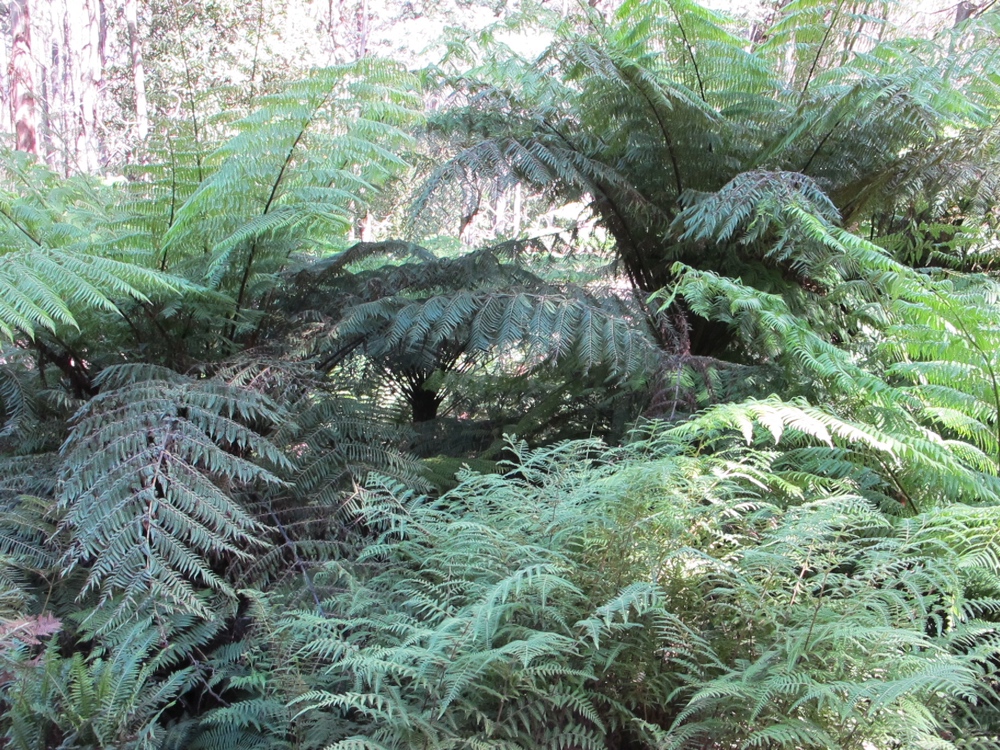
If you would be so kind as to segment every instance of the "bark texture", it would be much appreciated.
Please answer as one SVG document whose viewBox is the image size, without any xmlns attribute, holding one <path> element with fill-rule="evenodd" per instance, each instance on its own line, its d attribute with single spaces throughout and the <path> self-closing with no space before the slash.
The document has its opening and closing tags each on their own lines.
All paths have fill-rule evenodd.
<svg viewBox="0 0 1000 750">
<path fill-rule="evenodd" d="M 16 138 L 16 149 L 34 154 L 38 154 L 37 131 L 37 110 L 34 89 L 34 68 L 31 53 L 30 18 L 29 0 L 11 0 L 9 7 L 12 48 L 9 72 L 11 109 Z"/>
</svg>

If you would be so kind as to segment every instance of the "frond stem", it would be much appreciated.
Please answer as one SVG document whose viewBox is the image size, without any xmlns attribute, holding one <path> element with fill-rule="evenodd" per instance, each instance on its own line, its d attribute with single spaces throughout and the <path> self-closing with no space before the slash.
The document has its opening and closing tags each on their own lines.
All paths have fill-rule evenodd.
<svg viewBox="0 0 1000 750">
<path fill-rule="evenodd" d="M 799 98 L 798 107 L 801 108 L 809 87 L 811 83 L 823 51 L 829 38 L 832 33 L 843 7 L 844 1 L 840 0 L 829 24 L 826 29 L 813 59 Z"/>
<path fill-rule="evenodd" d="M 190 68 L 185 45 L 182 43 L 180 47 L 185 68 L 185 76 L 189 91 L 189 107 L 191 112 L 191 116 L 195 146 L 195 157 L 198 175 L 198 182 L 200 183 L 204 180 L 198 119 L 195 105 L 194 94 L 194 88 L 192 84 L 191 77 Z"/>
<path fill-rule="evenodd" d="M 693 48 L 688 39 L 679 15 L 672 1 L 668 0 L 668 4 L 675 19 L 684 45 L 693 65 L 701 99 L 707 104 L 707 99 L 702 76 L 700 72 Z"/>
<path fill-rule="evenodd" d="M 633 80 L 633 83 L 643 98 L 649 106 L 659 126 L 666 146 L 673 170 L 677 192 L 678 200 L 683 192 L 682 183 L 678 161 L 671 136 L 655 104 L 649 95 L 638 82 Z"/>
<path fill-rule="evenodd" d="M 277 527 L 294 558 L 296 566 L 299 568 L 306 586 L 312 597 L 319 613 L 322 618 L 326 616 L 321 600 L 315 587 L 313 582 L 309 576 L 306 565 L 296 551 L 294 543 L 289 536 L 285 528 L 273 510 L 269 508 L 269 515 Z"/>
<path fill-rule="evenodd" d="M 843 122 L 843 118 L 838 120 L 822 138 L 804 165 L 799 171 L 804 174 L 805 174 L 827 141 L 832 135 L 839 125 Z"/>
<path fill-rule="evenodd" d="M 275 200 L 284 175 L 292 161 L 297 148 L 315 117 L 316 112 L 325 104 L 330 94 L 328 93 L 313 110 L 309 117 L 303 124 L 290 147 L 273 184 L 261 215 L 266 215 Z M 245 292 L 250 276 L 253 264 L 258 247 L 258 242 L 256 238 L 252 243 L 242 277 L 236 302 L 231 329 L 230 338 L 235 336 L 236 319 L 243 306 Z"/>
<path fill-rule="evenodd" d="M 4 209 L 0 209 L 0 215 L 4 216 L 10 223 L 37 246 L 42 248 L 42 242 L 36 238 L 19 222 L 7 211 Z"/>
</svg>

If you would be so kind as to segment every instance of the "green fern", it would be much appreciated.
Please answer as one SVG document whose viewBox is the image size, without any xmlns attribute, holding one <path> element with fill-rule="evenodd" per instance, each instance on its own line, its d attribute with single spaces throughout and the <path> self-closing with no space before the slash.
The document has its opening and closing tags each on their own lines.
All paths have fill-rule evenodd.
<svg viewBox="0 0 1000 750">
<path fill-rule="evenodd" d="M 266 399 L 216 383 L 192 381 L 168 371 L 138 366 L 105 370 L 100 382 L 104 390 L 80 411 L 62 453 L 65 467 L 59 502 L 67 510 L 62 524 L 74 537 L 65 559 L 68 568 L 85 563 L 88 577 L 83 592 L 99 590 L 101 603 L 113 609 L 116 615 L 106 620 L 108 628 L 125 624 L 146 606 L 163 606 L 211 617 L 211 606 L 200 592 L 211 591 L 230 599 L 236 595 L 218 566 L 228 559 L 248 558 L 250 549 L 260 546 L 260 527 L 232 495 L 242 487 L 281 482 L 267 467 L 289 467 L 289 462 L 278 449 L 246 425 L 276 421 L 280 415 Z"/>
<path fill-rule="evenodd" d="M 3 301 L 0 305 L 0 333 L 10 339 L 23 334 L 34 337 L 38 331 L 79 326 L 78 316 L 93 309 L 118 313 L 118 303 L 128 300 L 146 301 L 148 297 L 177 291 L 180 282 L 153 270 L 147 254 L 124 238 L 93 222 L 107 209 L 108 194 L 83 176 L 64 182 L 44 167 L 28 161 L 22 154 L 6 153 L 3 159 L 3 172 L 10 188 L 0 197 L 0 252 L 4 259 L 0 274 Z"/>
<path fill-rule="evenodd" d="M 286 617 L 282 642 L 298 645 L 297 668 L 311 687 L 291 697 L 298 713 L 335 746 L 561 746 L 606 747 L 617 736 L 674 747 L 739 744 L 853 748 L 880 741 L 930 742 L 948 729 L 954 707 L 988 693 L 989 668 L 980 660 L 988 643 L 977 639 L 977 618 L 992 607 L 998 538 L 980 509 L 945 510 L 898 522 L 855 494 L 825 490 L 821 476 L 798 486 L 804 501 L 784 510 L 763 499 L 789 485 L 770 468 L 776 457 L 742 450 L 711 457 L 684 457 L 685 441 L 654 430 L 648 440 L 611 452 L 596 442 L 565 444 L 533 452 L 512 443 L 516 460 L 506 475 L 464 474 L 459 486 L 436 502 L 416 500 L 391 484 L 372 485 L 362 511 L 380 534 L 356 560 L 329 564 L 320 584 L 332 586 L 325 618 L 304 611 Z M 975 654 L 959 644 L 976 641 Z"/>
</svg>

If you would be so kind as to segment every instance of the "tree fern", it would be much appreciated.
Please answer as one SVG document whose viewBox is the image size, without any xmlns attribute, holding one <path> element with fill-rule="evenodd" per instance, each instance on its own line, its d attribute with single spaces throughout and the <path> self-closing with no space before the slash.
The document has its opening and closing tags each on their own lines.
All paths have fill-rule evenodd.
<svg viewBox="0 0 1000 750">
<path fill-rule="evenodd" d="M 0 197 L 0 241 L 9 260 L 0 327 L 12 344 L 0 352 L 0 727 L 11 747 L 290 748 L 944 747 L 987 746 L 996 732 L 999 403 L 995 378 L 997 290 L 988 276 L 996 233 L 996 16 L 989 11 L 931 39 L 899 39 L 882 4 L 796 0 L 754 24 L 680 0 L 622 3 L 607 20 L 589 7 L 564 19 L 526 7 L 514 25 L 450 40 L 445 61 L 418 77 L 435 99 L 424 129 L 416 75 L 371 57 L 285 84 L 275 78 L 258 100 L 208 114 L 191 92 L 182 121 L 164 122 L 126 181 L 63 180 L 13 155 L 6 160 L 7 194 Z M 510 31 L 546 34 L 547 49 L 527 60 L 502 41 Z M 498 220 L 511 190 L 524 198 L 523 223 Z M 576 217 L 536 213 L 572 200 Z M 480 240 L 483 216 L 493 216 L 495 239 Z"/>
<path fill-rule="evenodd" d="M 5 195 L 0 197 L 0 247 L 5 261 L 0 273 L 4 301 L 0 306 L 0 332 L 9 338 L 22 334 L 33 336 L 39 331 L 77 325 L 77 315 L 92 309 L 118 311 L 116 303 L 128 299 L 146 300 L 148 295 L 173 291 L 178 283 L 153 270 L 146 253 L 115 234 L 100 231 L 91 221 L 106 208 L 104 192 L 83 176 L 65 185 L 42 166 L 30 163 L 18 154 L 7 154 L 4 160 L 4 171 L 11 186 Z"/>
<path fill-rule="evenodd" d="M 270 273 L 281 267 L 291 252 L 311 249 L 309 245 L 318 235 L 341 234 L 350 224 L 352 212 L 365 203 L 366 196 L 406 165 L 394 151 L 408 136 L 399 128 L 411 122 L 416 104 L 410 79 L 395 64 L 365 59 L 356 65 L 317 71 L 310 78 L 261 101 L 254 113 L 236 126 L 240 132 L 218 151 L 219 169 L 206 178 L 178 210 L 175 220 L 163 238 L 165 258 L 178 252 L 191 257 L 190 248 L 200 248 L 207 253 L 203 271 L 210 286 L 218 286 L 225 279 L 240 311 L 257 275 Z M 256 157 L 246 159 L 248 148 Z M 247 187 L 254 193 L 248 201 Z"/>
<path fill-rule="evenodd" d="M 87 583 L 83 591 L 98 590 L 102 601 L 117 613 L 107 621 L 109 628 L 126 622 L 145 607 L 165 605 L 209 617 L 211 606 L 199 592 L 212 591 L 230 599 L 236 595 L 222 572 L 212 568 L 230 557 L 239 559 L 260 543 L 260 528 L 231 494 L 256 483 L 278 483 L 278 478 L 267 468 L 288 466 L 287 458 L 247 425 L 275 420 L 279 415 L 265 399 L 209 382 L 193 382 L 169 372 L 125 366 L 102 373 L 103 392 L 80 411 L 62 453 L 65 466 L 59 500 L 66 510 L 63 526 L 72 530 L 73 542 L 67 553 L 67 565 L 87 564 Z"/>
<path fill-rule="evenodd" d="M 948 35 L 932 41 L 898 40 L 885 33 L 883 10 L 868 4 L 806 1 L 776 9 L 768 28 L 758 27 L 747 40 L 736 21 L 685 2 L 624 3 L 609 24 L 595 18 L 592 35 L 565 25 L 555 30 L 553 45 L 536 61 L 519 61 L 475 70 L 476 75 L 443 79 L 457 103 L 431 122 L 467 145 L 431 176 L 417 206 L 448 181 L 522 182 L 573 199 L 586 200 L 612 236 L 631 283 L 647 293 L 671 284 L 674 261 L 732 275 L 764 290 L 807 298 L 817 290 L 808 271 L 827 268 L 815 243 L 798 240 L 789 212 L 797 205 L 807 215 L 832 226 L 866 224 L 872 237 L 897 234 L 909 214 L 929 223 L 945 220 L 946 206 L 958 203 L 978 212 L 996 201 L 995 183 L 982 166 L 996 158 L 989 119 L 997 101 L 978 93 L 989 84 L 979 65 L 996 52 L 979 36 L 952 60 Z M 793 201 L 779 191 L 771 208 L 787 217 L 775 222 L 742 216 L 740 206 L 758 203 L 765 172 L 809 188 Z M 717 354 L 718 331 L 694 316 L 690 344 L 697 354 Z M 691 226 L 720 210 L 715 233 L 702 234 Z"/>
</svg>

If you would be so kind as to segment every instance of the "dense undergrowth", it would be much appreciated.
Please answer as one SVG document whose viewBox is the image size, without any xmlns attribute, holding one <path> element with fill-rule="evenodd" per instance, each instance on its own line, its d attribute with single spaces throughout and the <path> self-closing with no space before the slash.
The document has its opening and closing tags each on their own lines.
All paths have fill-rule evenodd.
<svg viewBox="0 0 1000 750">
<path fill-rule="evenodd" d="M 900 39 L 876 5 L 799 1 L 776 8 L 768 23 L 751 25 L 685 2 L 625 2 L 610 21 L 587 9 L 566 18 L 525 11 L 512 27 L 449 40 L 441 65 L 418 73 L 372 58 L 275 85 L 246 112 L 202 113 L 162 124 L 120 180 L 58 176 L 19 153 L 4 154 L 0 208 L 0 450 L 0 744 L 12 748 L 306 749 L 997 748 L 1000 644 L 1000 286 L 992 273 L 996 255 L 999 16 L 990 8 L 929 39 Z M 503 40 L 530 33 L 549 42 L 541 56 L 522 59 Z M 513 234 L 498 220 L 512 190 L 526 197 Z M 495 236 L 472 247 L 461 240 L 482 236 L 491 210 Z"/>
</svg>

